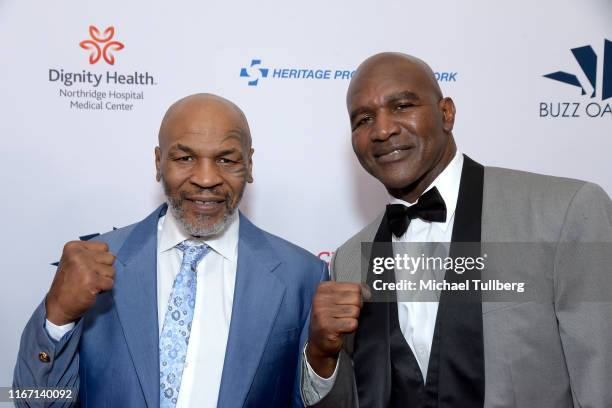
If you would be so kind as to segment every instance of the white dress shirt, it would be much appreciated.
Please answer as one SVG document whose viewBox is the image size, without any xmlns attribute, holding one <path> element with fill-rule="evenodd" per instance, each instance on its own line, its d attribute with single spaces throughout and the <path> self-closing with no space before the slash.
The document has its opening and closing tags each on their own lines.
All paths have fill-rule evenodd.
<svg viewBox="0 0 612 408">
<path fill-rule="evenodd" d="M 445 203 L 447 211 L 446 222 L 432 222 L 424 221 L 418 218 L 412 220 L 403 236 L 399 237 L 392 236 L 392 242 L 451 242 L 463 162 L 463 155 L 458 151 L 452 160 L 425 191 L 425 192 L 436 186 Z M 398 318 L 401 332 L 404 336 L 418 363 L 424 379 L 426 378 L 438 307 L 438 302 L 398 302 Z M 306 405 L 313 405 L 327 395 L 333 386 L 337 373 L 337 366 L 331 377 L 327 379 L 321 377 L 316 374 L 308 362 L 304 351 L 304 358 L 307 369 L 304 378 L 303 395 Z M 390 203 L 410 206 L 415 204 L 391 197 Z"/>
<path fill-rule="evenodd" d="M 197 290 L 192 329 L 181 383 L 181 387 L 176 407 L 180 408 L 195 407 L 212 408 L 216 407 L 221 380 L 232 310 L 237 263 L 239 232 L 239 212 L 235 212 L 227 229 L 220 235 L 203 241 L 212 248 L 197 266 Z M 158 220 L 157 246 L 157 297 L 159 330 L 161 335 L 168 300 L 172 291 L 174 280 L 179 272 L 183 255 L 176 245 L 192 237 L 185 233 L 169 209 L 167 214 Z M 74 327 L 74 322 L 60 327 L 46 320 L 46 328 L 51 338 L 57 341 Z"/>
</svg>

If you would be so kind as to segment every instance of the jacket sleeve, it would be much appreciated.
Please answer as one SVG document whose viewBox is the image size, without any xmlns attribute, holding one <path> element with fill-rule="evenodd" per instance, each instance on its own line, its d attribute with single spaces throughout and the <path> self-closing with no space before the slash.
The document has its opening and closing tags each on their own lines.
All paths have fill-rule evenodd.
<svg viewBox="0 0 612 408">
<path fill-rule="evenodd" d="M 338 371 L 336 379 L 330 392 L 312 407 L 319 408 L 358 408 L 358 401 L 356 388 L 353 369 L 352 360 L 346 352 L 345 350 L 341 350 L 338 362 Z"/>
<path fill-rule="evenodd" d="M 559 324 L 559 330 L 570 380 L 570 384 L 575 406 L 586 407 L 606 407 L 612 399 L 612 388 L 609 383 L 612 378 L 612 298 L 612 204 L 606 193 L 600 187 L 586 182 L 577 192 L 568 207 L 556 250 L 554 269 L 555 311 Z"/>
<path fill-rule="evenodd" d="M 79 321 L 71 331 L 67 333 L 57 342 L 50 338 L 45 328 L 46 314 L 44 299 L 34 312 L 27 324 L 22 335 L 14 374 L 13 383 L 13 388 L 32 388 L 55 387 L 65 389 L 70 387 L 73 391 L 74 401 L 38 402 L 32 400 L 15 402 L 17 407 L 66 407 L 75 406 L 78 394 L 79 384 L 79 343 L 82 331 L 82 320 Z M 45 353 L 47 358 L 41 358 L 41 353 Z"/>
<path fill-rule="evenodd" d="M 305 406 L 302 395 L 301 367 L 303 363 L 302 356 L 304 347 L 308 339 L 310 320 L 310 314 L 312 299 L 310 299 L 308 315 L 301 331 L 299 346 L 299 355 L 297 367 L 297 370 L 292 398 L 292 408 L 302 408 Z M 321 260 L 321 271 L 318 283 L 329 280 L 329 271 L 326 263 Z"/>
<path fill-rule="evenodd" d="M 319 408 L 358 408 L 358 402 L 353 370 L 352 359 L 343 347 L 339 355 L 337 372 L 333 387 L 326 396 L 311 407 Z M 332 281 L 336 281 L 335 268 L 335 262 L 338 251 L 331 261 L 329 274 Z M 305 374 L 304 371 L 308 369 L 303 362 L 299 362 L 302 372 L 299 378 L 303 383 Z"/>
</svg>

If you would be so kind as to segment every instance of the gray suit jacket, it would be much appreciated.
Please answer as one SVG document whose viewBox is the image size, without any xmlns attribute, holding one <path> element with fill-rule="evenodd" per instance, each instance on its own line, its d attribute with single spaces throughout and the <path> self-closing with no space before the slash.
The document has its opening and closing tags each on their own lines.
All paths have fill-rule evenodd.
<svg viewBox="0 0 612 408">
<path fill-rule="evenodd" d="M 538 289 L 538 296 L 531 301 L 483 302 L 483 330 L 485 369 L 485 407 L 563 408 L 568 407 L 612 407 L 612 250 L 612 205 L 609 197 L 599 186 L 586 182 L 485 166 L 481 233 L 483 243 L 535 243 L 518 259 L 507 259 L 508 263 L 496 269 L 501 277 L 516 270 L 530 271 L 533 282 Z M 332 280 L 358 282 L 362 280 L 361 267 L 362 257 L 370 258 L 368 254 L 362 254 L 361 243 L 373 241 L 384 214 L 380 214 L 374 221 L 340 247 L 333 258 L 330 271 Z M 316 407 L 359 407 L 352 365 L 353 336 L 347 336 L 340 357 L 337 377 L 333 389 Z M 575 253 L 581 254 L 578 261 Z"/>
</svg>

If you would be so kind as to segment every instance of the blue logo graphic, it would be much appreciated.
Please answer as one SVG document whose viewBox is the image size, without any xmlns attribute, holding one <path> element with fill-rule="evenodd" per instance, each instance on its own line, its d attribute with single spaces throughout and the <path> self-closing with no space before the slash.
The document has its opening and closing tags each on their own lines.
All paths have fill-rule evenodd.
<svg viewBox="0 0 612 408">
<path fill-rule="evenodd" d="M 586 77 L 593 88 L 591 98 L 595 98 L 597 91 L 597 64 L 598 58 L 592 47 L 589 45 L 571 49 L 571 51 Z M 604 44 L 603 71 L 601 94 L 602 101 L 612 97 L 612 41 L 605 39 Z M 544 75 L 544 77 L 551 79 L 580 88 L 582 95 L 586 95 L 586 92 L 576 75 L 562 71 L 559 71 Z"/>
<path fill-rule="evenodd" d="M 260 78 L 267 78 L 269 70 L 266 68 L 261 68 L 256 66 L 261 65 L 261 59 L 253 59 L 251 62 L 250 67 L 242 68 L 240 72 L 240 77 L 246 77 L 250 78 L 248 85 L 251 86 L 256 86 Z"/>
</svg>

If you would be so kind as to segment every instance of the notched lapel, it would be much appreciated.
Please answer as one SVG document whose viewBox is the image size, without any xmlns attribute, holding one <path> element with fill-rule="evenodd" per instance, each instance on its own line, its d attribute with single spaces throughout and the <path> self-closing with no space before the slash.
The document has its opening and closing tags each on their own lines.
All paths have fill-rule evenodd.
<svg viewBox="0 0 612 408">
<path fill-rule="evenodd" d="M 241 214 L 238 250 L 238 258 L 232 315 L 218 402 L 218 406 L 243 406 L 258 368 L 270 334 L 280 308 L 286 289 L 284 283 L 274 275 L 273 271 L 281 264 L 264 235 Z"/>
<path fill-rule="evenodd" d="M 142 389 L 148 407 L 159 407 L 159 335 L 157 309 L 157 226 L 158 220 L 165 210 L 165 206 L 161 206 L 144 220 L 137 225 L 128 237 L 117 255 L 115 284 L 113 290 L 113 297 L 119 319 Z"/>
</svg>

